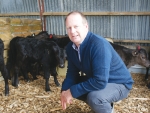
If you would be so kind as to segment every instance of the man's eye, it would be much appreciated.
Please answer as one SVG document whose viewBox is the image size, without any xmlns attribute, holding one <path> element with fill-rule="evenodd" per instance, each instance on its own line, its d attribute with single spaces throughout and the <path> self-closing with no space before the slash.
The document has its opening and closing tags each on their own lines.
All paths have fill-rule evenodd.
<svg viewBox="0 0 150 113">
<path fill-rule="evenodd" d="M 75 28 L 78 28 L 78 26 L 75 26 Z"/>
<path fill-rule="evenodd" d="M 72 28 L 67 28 L 67 30 L 70 30 Z"/>
</svg>

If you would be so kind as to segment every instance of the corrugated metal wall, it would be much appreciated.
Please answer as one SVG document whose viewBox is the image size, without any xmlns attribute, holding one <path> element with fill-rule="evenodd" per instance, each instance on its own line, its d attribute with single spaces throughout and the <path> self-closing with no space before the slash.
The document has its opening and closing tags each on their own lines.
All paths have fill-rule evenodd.
<svg viewBox="0 0 150 113">
<path fill-rule="evenodd" d="M 17 12 L 15 13 L 22 12 L 39 12 L 39 6 L 38 8 L 39 4 L 38 6 L 38 0 L 0 0 L 0 13 L 13 13 Z"/>
<path fill-rule="evenodd" d="M 87 16 L 90 28 L 90 31 L 105 37 L 111 37 L 115 39 L 125 39 L 146 40 L 150 40 L 150 15 L 146 15 L 148 16 Z M 83 12 L 122 12 L 120 11 L 127 12 L 144 12 L 142 11 L 149 12 L 150 10 L 150 0 L 44 0 L 45 13 L 46 12 L 69 12 L 75 10 L 77 10 Z M 0 13 L 10 13 L 29 12 L 39 12 L 39 9 L 38 0 L 1 0 L 0 3 Z M 53 34 L 62 35 L 66 34 L 66 31 L 64 21 L 65 16 L 46 16 L 46 29 L 48 32 Z M 40 18 L 40 16 L 15 16 L 14 14 L 13 18 Z"/>
<path fill-rule="evenodd" d="M 13 18 L 32 18 L 37 19 L 41 17 L 38 16 L 16 16 L 15 13 L 22 13 L 33 12 L 37 12 L 41 11 L 39 9 L 38 0 L 0 0 L 0 12 L 1 14 L 14 13 L 14 16 L 10 16 Z"/>
</svg>

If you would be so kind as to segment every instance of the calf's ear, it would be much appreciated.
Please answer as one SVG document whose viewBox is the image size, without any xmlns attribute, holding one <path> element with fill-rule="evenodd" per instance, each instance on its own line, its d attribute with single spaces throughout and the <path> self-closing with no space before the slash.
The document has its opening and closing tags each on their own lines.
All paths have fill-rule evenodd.
<svg viewBox="0 0 150 113">
<path fill-rule="evenodd" d="M 54 53 L 55 52 L 59 51 L 58 50 L 58 47 L 57 46 L 53 46 Z"/>
<path fill-rule="evenodd" d="M 137 56 L 138 55 L 138 51 L 137 50 L 133 50 L 132 53 L 133 56 Z"/>
<path fill-rule="evenodd" d="M 65 58 L 67 58 L 67 54 L 65 48 L 64 51 Z"/>
<path fill-rule="evenodd" d="M 137 45 L 136 48 L 138 50 L 142 49 L 141 48 L 140 45 Z"/>
</svg>

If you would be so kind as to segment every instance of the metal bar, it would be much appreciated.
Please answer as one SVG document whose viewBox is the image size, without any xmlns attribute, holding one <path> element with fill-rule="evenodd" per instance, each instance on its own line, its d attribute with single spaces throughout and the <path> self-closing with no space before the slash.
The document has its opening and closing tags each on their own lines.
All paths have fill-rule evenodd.
<svg viewBox="0 0 150 113">
<path fill-rule="evenodd" d="M 42 25 L 41 24 L 42 27 L 43 32 L 44 31 L 43 24 L 43 16 L 42 9 L 41 0 L 38 0 L 40 12 L 40 17 Z"/>
<path fill-rule="evenodd" d="M 43 17 L 44 9 L 44 0 L 42 0 L 42 12 L 43 24 L 43 30 L 46 31 L 46 20 L 44 15 Z"/>
</svg>

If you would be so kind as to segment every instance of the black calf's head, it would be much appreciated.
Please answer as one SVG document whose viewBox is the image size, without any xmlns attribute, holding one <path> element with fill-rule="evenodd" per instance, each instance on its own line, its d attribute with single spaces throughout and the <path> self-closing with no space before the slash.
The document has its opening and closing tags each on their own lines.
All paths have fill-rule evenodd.
<svg viewBox="0 0 150 113">
<path fill-rule="evenodd" d="M 65 66 L 66 54 L 65 49 L 60 48 L 56 43 L 52 42 L 54 44 L 53 49 L 55 54 L 56 60 L 57 58 L 57 63 L 60 68 L 64 68 Z"/>
<path fill-rule="evenodd" d="M 150 62 L 148 58 L 148 55 L 145 49 L 140 48 L 140 46 L 137 46 L 136 51 L 135 49 L 132 53 L 132 55 L 136 57 L 135 59 L 138 64 L 141 65 L 145 67 L 149 67 L 150 66 Z"/>
<path fill-rule="evenodd" d="M 60 48 L 58 50 L 55 46 L 54 49 L 57 61 L 58 65 L 60 68 L 64 68 L 65 66 L 65 53 L 64 49 Z"/>
<path fill-rule="evenodd" d="M 44 40 L 49 38 L 49 33 L 48 35 L 47 31 L 41 31 L 41 32 L 34 36 L 34 38 L 39 39 L 43 39 Z"/>
</svg>

